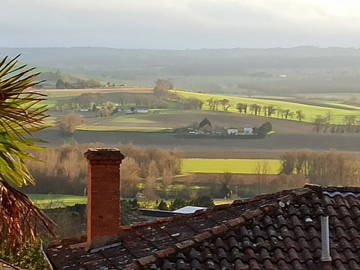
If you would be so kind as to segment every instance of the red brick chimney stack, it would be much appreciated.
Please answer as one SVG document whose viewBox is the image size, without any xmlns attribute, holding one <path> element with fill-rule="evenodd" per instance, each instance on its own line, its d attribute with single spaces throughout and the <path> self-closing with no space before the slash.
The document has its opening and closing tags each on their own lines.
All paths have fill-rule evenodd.
<svg viewBox="0 0 360 270">
<path fill-rule="evenodd" d="M 120 226 L 120 165 L 124 157 L 119 149 L 90 149 L 84 154 L 88 161 L 87 199 L 88 197 L 87 208 L 87 246 L 89 249 L 105 245 L 117 238 Z"/>
</svg>

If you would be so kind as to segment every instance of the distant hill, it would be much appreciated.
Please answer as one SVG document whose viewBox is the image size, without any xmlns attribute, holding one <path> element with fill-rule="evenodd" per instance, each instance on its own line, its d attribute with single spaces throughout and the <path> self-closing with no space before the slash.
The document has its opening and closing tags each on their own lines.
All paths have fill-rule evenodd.
<svg viewBox="0 0 360 270">
<path fill-rule="evenodd" d="M 22 61 L 37 66 L 60 70 L 66 73 L 89 77 L 106 81 L 114 81 L 140 85 L 152 85 L 155 80 L 159 78 L 172 79 L 176 87 L 183 88 L 198 89 L 206 91 L 233 93 L 242 93 L 253 92 L 257 94 L 279 94 L 305 92 L 311 93 L 324 92 L 354 92 L 359 90 L 360 80 L 360 50 L 352 48 L 320 48 L 308 46 L 302 46 L 291 48 L 251 49 L 214 49 L 192 50 L 137 50 L 101 48 L 0 48 L 0 56 L 22 54 Z"/>
</svg>

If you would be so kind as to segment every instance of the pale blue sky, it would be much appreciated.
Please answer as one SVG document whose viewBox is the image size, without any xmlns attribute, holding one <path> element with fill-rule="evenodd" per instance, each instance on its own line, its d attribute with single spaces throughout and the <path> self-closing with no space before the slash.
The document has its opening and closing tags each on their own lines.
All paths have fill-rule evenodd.
<svg viewBox="0 0 360 270">
<path fill-rule="evenodd" d="M 0 47 L 92 46 L 123 48 L 169 48 L 174 49 L 197 48 L 267 47 L 288 47 L 302 45 L 356 47 L 360 47 L 360 1 L 350 0 L 177 0 L 18 0 L 1 0 L 0 33 Z"/>
</svg>

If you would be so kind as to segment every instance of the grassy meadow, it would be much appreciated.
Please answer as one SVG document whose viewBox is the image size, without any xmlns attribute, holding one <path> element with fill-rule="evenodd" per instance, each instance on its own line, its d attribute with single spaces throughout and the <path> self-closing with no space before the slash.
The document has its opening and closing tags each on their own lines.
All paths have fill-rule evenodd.
<svg viewBox="0 0 360 270">
<path fill-rule="evenodd" d="M 330 112 L 332 117 L 330 122 L 333 124 L 338 124 L 342 123 L 344 116 L 351 115 L 360 116 L 360 107 L 331 103 L 322 103 L 318 105 L 311 105 L 303 104 L 299 102 L 293 102 L 285 100 L 279 100 L 271 99 L 239 97 L 215 94 L 201 93 L 179 90 L 172 90 L 172 92 L 185 98 L 194 98 L 204 101 L 203 110 L 210 110 L 208 105 L 205 101 L 211 98 L 218 99 L 227 99 L 230 101 L 231 107 L 229 108 L 229 112 L 237 112 L 236 105 L 238 103 L 257 104 L 263 106 L 267 106 L 271 105 L 283 109 L 289 109 L 294 112 L 300 110 L 304 113 L 305 117 L 304 122 L 313 122 L 317 115 L 326 116 Z M 280 118 L 275 113 L 271 118 Z"/>
<path fill-rule="evenodd" d="M 142 126 L 132 127 L 123 126 L 111 125 L 83 125 L 76 128 L 76 129 L 80 131 L 110 131 L 133 132 L 148 132 L 153 133 L 164 132 L 168 132 L 172 130 L 170 129 L 159 127 L 146 127 Z"/>
<path fill-rule="evenodd" d="M 72 206 L 76 204 L 86 204 L 87 200 L 86 197 L 82 196 L 67 195 L 61 194 L 28 194 L 28 197 L 33 201 L 35 205 L 41 208 L 54 208 L 61 207 Z"/>
<path fill-rule="evenodd" d="M 205 117 L 210 117 L 212 122 L 216 125 L 222 124 L 226 127 L 247 125 L 251 124 L 258 127 L 264 120 L 263 113 L 258 117 L 251 114 L 242 115 L 242 120 L 236 120 L 239 114 L 236 108 L 236 103 L 257 104 L 263 106 L 267 106 L 271 105 L 284 110 L 288 109 L 293 113 L 299 110 L 302 111 L 305 117 L 301 123 L 294 118 L 289 120 L 294 121 L 279 121 L 275 123 L 274 130 L 281 133 L 292 131 L 294 127 L 282 127 L 288 123 L 301 124 L 312 123 L 318 114 L 323 117 L 331 113 L 331 124 L 343 124 L 344 116 L 349 115 L 360 116 L 360 107 L 325 101 L 316 102 L 298 99 L 268 97 L 260 98 L 253 98 L 204 93 L 200 93 L 181 90 L 170 90 L 183 98 L 190 98 L 202 100 L 204 103 L 201 111 L 185 110 L 173 108 L 163 109 L 151 109 L 149 114 L 139 115 L 117 115 L 104 118 L 94 117 L 92 118 L 84 114 L 86 118 L 84 125 L 78 127 L 77 130 L 88 131 L 123 131 L 146 132 L 167 132 L 171 129 L 186 126 L 194 122 L 199 122 Z M 54 108 L 58 102 L 65 103 L 70 99 L 83 93 L 131 93 L 136 94 L 149 93 L 152 88 L 130 88 L 108 89 L 61 89 L 41 90 L 40 92 L 47 95 L 48 99 L 40 103 L 48 105 L 49 109 Z M 211 98 L 218 99 L 229 99 L 231 106 L 228 111 L 230 113 L 224 113 L 219 105 L 219 111 L 209 111 L 209 107 L 206 101 Z M 46 124 L 50 125 L 54 125 L 54 119 L 63 112 L 50 113 L 55 117 L 47 119 Z M 295 129 L 301 133 L 308 133 L 312 129 L 304 126 L 300 126 Z M 274 113 L 271 118 L 282 120 L 281 116 Z"/>
<path fill-rule="evenodd" d="M 86 196 L 79 196 L 59 194 L 28 194 L 28 197 L 33 201 L 35 205 L 42 209 L 60 208 L 68 206 L 72 206 L 76 204 L 86 204 L 87 200 Z M 143 202 L 139 202 L 141 208 L 156 209 L 160 201 L 145 201 Z M 225 204 L 230 203 L 234 200 L 220 199 L 214 199 L 215 205 Z M 163 200 L 169 204 L 172 200 Z"/>
<path fill-rule="evenodd" d="M 223 173 L 246 174 L 278 174 L 280 170 L 281 165 L 280 160 L 268 159 L 215 159 L 193 158 L 182 159 L 182 167 L 183 173 Z"/>
</svg>

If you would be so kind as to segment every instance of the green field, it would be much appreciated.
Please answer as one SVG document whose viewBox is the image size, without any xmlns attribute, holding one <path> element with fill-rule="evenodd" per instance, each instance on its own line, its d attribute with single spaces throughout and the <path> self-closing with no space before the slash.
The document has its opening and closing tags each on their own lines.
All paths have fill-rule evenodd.
<svg viewBox="0 0 360 270">
<path fill-rule="evenodd" d="M 72 206 L 76 204 L 86 204 L 88 199 L 84 196 L 65 195 L 61 194 L 28 194 L 29 198 L 33 201 L 35 205 L 42 209 L 58 208 L 61 207 Z M 140 207 L 143 208 L 152 208 L 152 209 L 156 208 L 159 202 L 157 201 L 147 201 L 145 202 L 140 202 Z M 232 202 L 232 200 L 220 199 L 214 199 L 214 202 L 216 205 L 230 203 Z M 164 200 L 169 204 L 172 200 Z"/>
<path fill-rule="evenodd" d="M 107 126 L 99 125 L 83 125 L 78 127 L 77 126 L 76 130 L 83 131 L 112 131 L 131 132 L 148 132 L 152 133 L 165 132 L 169 132 L 172 130 L 168 128 L 156 127 L 140 127 L 142 126 L 136 127 L 129 127 L 106 125 Z"/>
<path fill-rule="evenodd" d="M 342 109 L 338 108 L 331 108 L 335 104 L 325 103 L 321 104 L 321 106 L 309 105 L 287 101 L 256 98 L 239 97 L 223 95 L 203 93 L 199 93 L 187 91 L 177 90 L 172 90 L 172 92 L 180 96 L 187 98 L 194 98 L 204 101 L 203 110 L 210 110 L 208 105 L 205 101 L 211 98 L 218 99 L 229 99 L 231 106 L 228 112 L 237 112 L 236 105 L 238 103 L 257 104 L 263 106 L 267 106 L 271 105 L 284 110 L 287 109 L 291 110 L 293 112 L 300 110 L 304 113 L 305 117 L 304 122 L 313 122 L 317 115 L 326 116 L 330 112 L 332 116 L 331 123 L 336 124 L 341 124 L 345 115 L 351 115 L 360 116 L 360 107 L 350 106 L 336 104 L 342 107 Z M 271 117 L 276 118 L 280 118 L 275 114 Z"/>
<path fill-rule="evenodd" d="M 86 204 L 87 200 L 86 197 L 82 196 L 67 195 L 59 194 L 28 194 L 29 198 L 34 202 L 34 204 L 41 208 L 54 208 L 61 207 L 72 206 L 76 204 Z"/>
<path fill-rule="evenodd" d="M 227 173 L 246 174 L 256 174 L 260 173 L 273 174 L 278 174 L 280 170 L 281 164 L 279 160 L 267 159 L 209 159 L 189 158 L 187 159 L 183 159 L 183 163 L 182 167 L 183 173 L 222 173 L 229 172 Z"/>
</svg>

